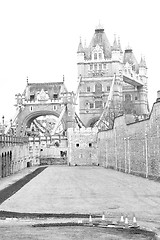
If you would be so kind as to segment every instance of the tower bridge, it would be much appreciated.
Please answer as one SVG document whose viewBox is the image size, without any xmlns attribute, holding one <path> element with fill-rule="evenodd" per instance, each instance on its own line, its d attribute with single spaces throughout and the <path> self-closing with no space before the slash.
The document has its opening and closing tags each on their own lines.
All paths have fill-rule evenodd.
<svg viewBox="0 0 160 240">
<path fill-rule="evenodd" d="M 63 135 L 69 127 L 82 126 L 88 127 L 99 126 L 99 130 L 111 128 L 115 117 L 124 114 L 131 114 L 137 117 L 146 117 L 149 113 L 148 105 L 147 82 L 147 66 L 144 58 L 141 59 L 139 64 L 135 57 L 132 49 L 129 45 L 123 53 L 121 46 L 120 39 L 114 38 L 113 46 L 110 44 L 102 26 L 98 25 L 88 47 L 83 47 L 82 41 L 80 40 L 77 53 L 77 61 L 79 82 L 76 93 L 68 92 L 64 82 L 64 77 L 62 82 L 54 82 L 32 83 L 27 82 L 24 92 L 16 95 L 16 103 L 17 113 L 12 123 L 16 131 L 16 135 L 27 136 L 48 136 L 56 134 Z M 77 97 L 79 101 L 79 114 L 75 113 L 75 106 L 77 103 Z M 8 126 L 6 133 L 10 130 Z"/>
<path fill-rule="evenodd" d="M 110 93 L 111 86 L 113 81 L 114 75 L 116 75 L 116 80 L 112 90 L 113 91 L 110 107 L 108 107 L 108 114 L 107 118 L 112 118 L 109 115 L 117 116 L 121 114 L 131 114 L 137 117 L 146 117 L 149 113 L 148 104 L 147 81 L 147 65 L 143 56 L 138 64 L 132 49 L 129 45 L 123 52 L 119 38 L 118 41 L 115 35 L 113 44 L 111 45 L 106 35 L 103 27 L 99 24 L 96 28 L 90 43 L 89 46 L 83 46 L 81 38 L 77 52 L 77 56 L 78 76 L 81 75 L 82 77 L 81 85 L 79 95 L 79 105 L 80 117 L 87 127 L 94 126 L 95 122 L 99 120 L 103 114 L 104 109 L 106 109 L 106 103 L 108 100 Z"/>
<path fill-rule="evenodd" d="M 30 83 L 29 84 L 27 80 L 27 85 L 23 93 L 16 95 L 16 101 L 17 115 L 12 123 L 16 130 L 16 135 L 27 136 L 31 136 L 33 135 L 38 136 L 47 135 L 45 136 L 53 135 L 57 133 L 63 135 L 67 128 L 73 126 L 75 121 L 74 117 L 75 111 L 74 113 L 75 103 L 75 94 L 72 92 L 68 92 L 65 86 L 64 82 L 38 83 Z M 58 126 L 56 123 L 59 121 Z M 56 124 L 56 130 L 54 128 Z M 6 132 L 10 130 L 6 129 Z M 54 133 L 51 132 L 54 131 Z"/>
<path fill-rule="evenodd" d="M 33 152 L 39 151 L 34 159 L 45 157 L 61 156 L 61 152 L 68 152 L 68 163 L 73 163 L 73 150 L 75 147 L 75 160 L 78 155 L 78 161 L 85 163 L 87 158 L 88 164 L 97 164 L 96 155 L 96 151 L 97 137 L 99 132 L 104 130 L 113 129 L 115 119 L 120 116 L 131 116 L 131 121 L 134 122 L 141 119 L 147 119 L 149 115 L 147 81 L 148 82 L 146 61 L 142 56 L 139 64 L 135 57 L 133 51 L 129 46 L 123 51 L 121 47 L 120 39 L 117 40 L 116 35 L 112 45 L 110 44 L 103 27 L 100 25 L 96 27 L 94 34 L 88 47 L 83 45 L 81 39 L 78 46 L 77 57 L 78 77 L 79 81 L 76 93 L 68 91 L 65 85 L 65 81 L 57 82 L 30 83 L 27 78 L 27 83 L 23 93 L 16 95 L 16 114 L 11 125 L 6 128 L 5 133 L 14 133 L 16 136 L 29 137 L 30 151 L 29 155 L 33 155 Z M 76 111 L 77 100 L 79 103 L 79 115 Z M 82 146 L 87 146 L 81 149 L 81 142 L 83 138 Z M 59 147 L 58 151 L 56 147 Z"/>
<path fill-rule="evenodd" d="M 4 120 L 0 140 L 0 179 L 32 165 L 49 164 L 69 164 L 64 168 L 48 168 L 46 172 L 46 183 L 47 188 L 43 188 L 46 192 L 42 191 L 42 187 L 45 186 L 43 177 L 40 176 L 39 184 L 35 181 L 35 188 L 30 187 L 14 200 L 10 199 L 2 205 L 2 210 L 10 209 L 16 211 L 20 211 L 24 208 L 39 212 L 43 204 L 43 210 L 57 213 L 57 199 L 55 199 L 55 209 L 48 205 L 48 196 L 53 198 L 51 194 L 52 182 L 55 182 L 54 187 L 60 189 L 59 196 L 63 200 L 62 194 L 66 197 L 66 189 L 71 185 L 71 192 L 75 193 L 73 197 L 67 197 L 68 203 L 58 206 L 59 212 L 70 213 L 69 205 L 76 212 L 82 213 L 85 209 L 82 203 L 94 196 L 93 203 L 88 205 L 86 210 L 90 212 L 95 211 L 102 211 L 108 205 L 99 196 L 106 198 L 111 191 L 109 198 L 113 200 L 107 210 L 116 210 L 118 214 L 129 210 L 135 205 L 131 195 L 135 196 L 136 188 L 133 192 L 122 188 L 135 180 L 134 186 L 141 186 L 142 180 L 131 178 L 125 174 L 104 169 L 109 168 L 127 173 L 154 179 L 159 181 L 160 175 L 159 153 L 160 149 L 159 143 L 160 139 L 160 91 L 150 114 L 148 109 L 147 74 L 147 67 L 144 57 L 138 63 L 130 46 L 123 52 L 121 48 L 120 41 L 115 38 L 112 47 L 105 34 L 103 27 L 99 25 L 95 30 L 94 35 L 88 48 L 80 41 L 77 52 L 78 64 L 78 75 L 79 81 L 76 93 L 67 91 L 64 80 L 60 82 L 32 83 L 27 82 L 24 92 L 16 95 L 16 113 L 11 125 L 4 130 Z M 148 189 L 142 194 L 142 189 L 138 189 L 142 206 L 138 207 L 139 203 L 137 201 L 136 212 L 142 214 L 142 209 L 146 210 L 146 206 L 150 207 L 148 212 L 144 211 L 144 217 L 152 216 L 157 214 L 157 208 L 153 211 L 155 194 L 157 187 L 155 182 L 154 188 L 150 195 L 146 195 Z M 42 195 L 42 204 L 37 204 L 35 195 L 27 193 L 33 189 L 39 189 L 36 196 Z M 122 199 L 117 198 L 124 191 L 128 192 L 128 196 L 132 206 L 126 205 L 126 196 Z M 126 123 L 126 115 L 134 116 L 134 122 Z M 84 178 L 88 182 L 86 191 L 88 195 L 84 195 Z M 93 166 L 89 168 L 70 168 L 69 166 Z M 79 114 L 74 110 L 79 97 Z M 24 204 L 24 195 L 31 200 Z M 123 177 L 125 183 L 121 188 L 119 185 Z M 108 188 L 106 193 L 106 182 L 108 186 L 113 185 L 113 189 Z M 77 196 L 84 196 L 78 199 L 78 209 L 76 204 Z M 152 204 L 147 205 L 146 196 Z M 115 175 L 118 179 L 112 185 Z M 104 167 L 103 169 L 95 167 L 94 165 Z M 135 122 L 135 116 L 140 118 Z M 65 191 L 60 191 L 63 185 Z M 147 186 L 144 180 L 143 185 Z M 136 185 L 138 180 L 140 184 Z"/>
</svg>

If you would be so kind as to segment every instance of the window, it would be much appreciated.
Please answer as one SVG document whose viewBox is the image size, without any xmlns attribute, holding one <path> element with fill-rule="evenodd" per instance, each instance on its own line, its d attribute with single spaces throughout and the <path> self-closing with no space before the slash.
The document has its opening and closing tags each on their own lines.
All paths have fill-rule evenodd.
<svg viewBox="0 0 160 240">
<path fill-rule="evenodd" d="M 53 110 L 57 110 L 57 106 L 55 104 L 53 107 Z"/>
<path fill-rule="evenodd" d="M 135 96 L 135 100 L 138 100 L 138 98 L 139 97 Z"/>
<path fill-rule="evenodd" d="M 92 147 L 92 143 L 89 143 L 89 147 Z"/>
<path fill-rule="evenodd" d="M 106 69 L 106 63 L 104 63 L 103 66 L 104 69 Z"/>
<path fill-rule="evenodd" d="M 92 103 L 90 103 L 90 107 L 91 109 L 94 108 L 94 104 Z"/>
<path fill-rule="evenodd" d="M 102 53 L 99 53 L 99 59 L 102 59 Z"/>
<path fill-rule="evenodd" d="M 103 104 L 102 106 L 102 101 L 95 101 L 95 108 L 102 108 Z"/>
<path fill-rule="evenodd" d="M 102 84 L 98 83 L 95 85 L 95 93 L 100 94 L 98 93 L 102 93 Z"/>
<path fill-rule="evenodd" d="M 53 94 L 53 99 L 57 99 L 58 98 L 58 94 Z"/>
<path fill-rule="evenodd" d="M 107 91 L 110 91 L 110 86 L 107 86 Z"/>
<path fill-rule="evenodd" d="M 97 68 L 97 64 L 94 64 L 94 69 L 96 72 Z"/>
<path fill-rule="evenodd" d="M 99 70 L 102 70 L 102 64 L 99 64 Z"/>
<path fill-rule="evenodd" d="M 129 94 L 125 94 L 125 101 L 131 101 L 131 95 Z"/>
<path fill-rule="evenodd" d="M 76 143 L 76 147 L 79 147 L 79 143 Z"/>
<path fill-rule="evenodd" d="M 93 70 L 93 64 L 90 64 L 90 70 Z"/>
<path fill-rule="evenodd" d="M 94 60 L 97 60 L 97 53 L 94 53 Z"/>
<path fill-rule="evenodd" d="M 87 92 L 90 92 L 90 87 L 88 85 L 87 90 Z"/>
<path fill-rule="evenodd" d="M 30 96 L 30 101 L 34 101 L 35 99 L 35 95 L 33 94 L 31 95 Z"/>
</svg>

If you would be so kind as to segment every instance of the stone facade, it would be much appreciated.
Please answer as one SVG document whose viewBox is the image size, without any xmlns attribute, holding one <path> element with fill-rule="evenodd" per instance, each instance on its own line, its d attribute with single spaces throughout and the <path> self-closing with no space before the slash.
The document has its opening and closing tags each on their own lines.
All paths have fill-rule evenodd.
<svg viewBox="0 0 160 240">
<path fill-rule="evenodd" d="M 39 155 L 35 154 L 35 151 L 33 155 L 30 154 L 28 140 L 27 138 L 23 138 L 17 137 L 0 135 L 0 178 L 5 177 L 6 177 L 19 171 L 27 167 L 34 165 L 39 165 Z"/>
<path fill-rule="evenodd" d="M 97 138 L 97 129 L 86 128 L 78 129 L 69 128 L 67 132 L 68 132 L 68 164 L 71 165 L 90 165 L 88 166 L 94 165 L 98 165 L 97 152 L 97 142 L 96 144 Z"/>
<path fill-rule="evenodd" d="M 67 152 L 67 164 L 73 166 L 88 165 L 86 166 L 99 165 L 108 168 L 110 168 L 127 173 L 152 178 L 160 178 L 160 102 L 158 97 L 156 104 L 154 103 L 151 113 L 148 119 L 143 120 L 127 124 L 127 120 L 125 115 L 120 116 L 115 119 L 113 129 L 98 132 L 97 128 L 68 128 L 67 133 L 67 139 L 35 138 L 30 138 L 26 140 L 19 137 L 0 136 L 0 177 L 5 177 L 32 165 L 39 165 L 41 157 L 47 159 L 54 158 L 61 158 L 61 152 Z M 55 144 L 57 141 L 59 144 Z"/>
<path fill-rule="evenodd" d="M 98 133 L 97 151 L 99 164 L 105 167 L 111 168 L 125 172 L 143 176 L 148 177 L 159 177 L 160 175 L 160 126 L 160 102 L 156 102 L 153 106 L 150 116 L 148 119 L 137 122 L 126 124 L 125 117 L 126 116 L 122 116 L 115 119 L 114 126 L 112 130 L 103 131 Z"/>
<path fill-rule="evenodd" d="M 67 138 L 65 137 L 62 138 L 56 137 L 53 139 L 48 137 L 46 138 L 34 138 L 30 137 L 29 140 L 30 155 L 34 155 L 35 156 L 31 158 L 37 158 L 41 160 L 46 160 L 45 162 L 47 163 L 47 160 L 65 158 L 66 158 L 68 150 L 67 143 Z"/>
<path fill-rule="evenodd" d="M 61 123 L 56 131 L 62 132 L 63 130 L 65 132 L 68 127 L 72 127 L 74 123 L 74 118 L 75 112 L 74 108 L 75 106 L 74 102 L 75 94 L 72 92 L 68 92 L 65 86 L 64 82 L 34 83 L 30 83 L 29 84 L 27 80 L 27 85 L 23 93 L 24 94 L 16 94 L 16 105 L 17 111 L 16 116 L 12 123 L 16 132 L 16 136 L 50 136 L 53 129 L 55 123 L 61 115 L 62 111 L 63 115 L 61 118 Z M 42 121 L 37 119 L 44 116 L 45 117 L 53 117 L 56 119 L 52 119 L 52 122 L 47 122 L 47 120 L 43 126 Z M 63 111 L 64 107 L 65 109 L 64 113 Z"/>
<path fill-rule="evenodd" d="M 78 47 L 77 56 L 78 75 L 81 79 L 79 91 L 79 97 L 80 117 L 87 127 L 92 127 L 99 118 L 106 104 L 109 94 L 114 75 L 116 75 L 116 80 L 113 91 L 113 100 L 111 108 L 111 111 L 118 115 L 121 113 L 133 114 L 137 116 L 148 115 L 149 112 L 148 107 L 147 78 L 147 69 L 144 57 L 142 58 L 139 65 L 134 55 L 133 50 L 129 47 L 123 52 L 121 48 L 120 40 L 114 39 L 113 45 L 111 46 L 108 40 L 103 27 L 99 25 L 95 30 L 93 37 L 89 46 L 83 46 L 81 39 Z"/>
</svg>

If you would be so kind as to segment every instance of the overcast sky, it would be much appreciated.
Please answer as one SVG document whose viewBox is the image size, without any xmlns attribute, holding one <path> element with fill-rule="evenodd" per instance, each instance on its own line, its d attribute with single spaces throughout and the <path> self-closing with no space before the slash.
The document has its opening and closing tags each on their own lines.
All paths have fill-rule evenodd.
<svg viewBox="0 0 160 240">
<path fill-rule="evenodd" d="M 23 92 L 26 86 L 26 80 L 28 75 L 29 82 L 41 82 L 62 81 L 63 75 L 65 75 L 66 84 L 69 90 L 74 90 L 77 83 L 77 73 L 76 58 L 80 35 L 84 43 L 85 39 L 88 46 L 94 33 L 95 28 L 100 21 L 104 28 L 110 44 L 112 45 L 115 33 L 120 37 L 123 50 L 129 44 L 132 48 L 136 58 L 140 61 L 141 55 L 145 56 L 148 69 L 148 80 L 149 102 L 151 108 L 156 98 L 157 90 L 160 90 L 159 70 L 160 62 L 160 32 L 159 28 L 160 20 L 160 1 L 158 0 L 101 0 L 56 0 L 0 0 L 0 119 L 4 115 L 6 120 L 10 119 L 14 116 L 15 110 L 15 94 Z"/>
</svg>

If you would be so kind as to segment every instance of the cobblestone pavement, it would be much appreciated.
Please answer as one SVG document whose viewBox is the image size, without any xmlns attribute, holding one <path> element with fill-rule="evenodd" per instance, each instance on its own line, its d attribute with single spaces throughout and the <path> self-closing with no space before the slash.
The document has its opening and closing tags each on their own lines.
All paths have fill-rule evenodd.
<svg viewBox="0 0 160 240">
<path fill-rule="evenodd" d="M 111 170 L 98 167 L 80 167 L 58 166 L 50 166 L 24 186 L 24 187 L 0 205 L 0 210 L 5 211 L 45 213 L 83 213 L 100 214 L 104 211 L 106 215 L 115 216 L 120 216 L 121 213 L 126 214 L 130 217 L 135 213 L 140 220 L 160 221 L 160 183 L 134 176 Z"/>
</svg>

